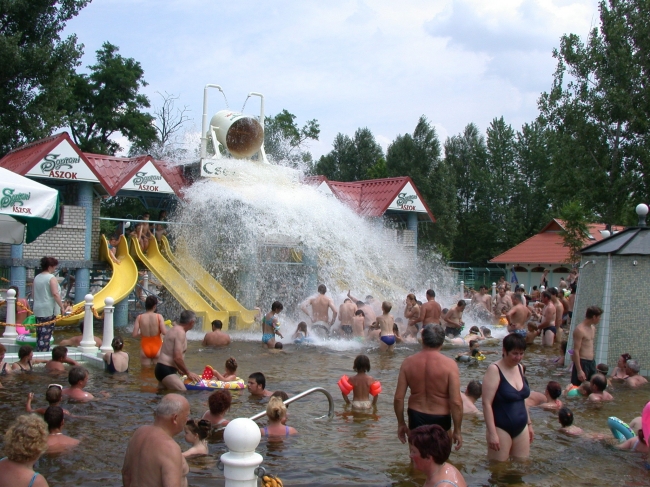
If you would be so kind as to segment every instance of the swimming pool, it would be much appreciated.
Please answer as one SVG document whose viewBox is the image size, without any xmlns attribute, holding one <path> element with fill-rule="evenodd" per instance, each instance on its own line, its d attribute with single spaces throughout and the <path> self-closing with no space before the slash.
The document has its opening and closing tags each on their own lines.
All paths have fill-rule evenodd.
<svg viewBox="0 0 650 487">
<path fill-rule="evenodd" d="M 290 485 L 323 486 L 327 485 L 422 486 L 426 477 L 411 470 L 407 447 L 397 440 L 392 398 L 400 365 L 404 358 L 420 349 L 419 344 L 399 345 L 393 354 L 380 354 L 376 347 L 336 340 L 312 346 L 287 345 L 282 352 L 269 351 L 261 346 L 258 335 L 233 335 L 236 341 L 224 350 L 203 349 L 198 340 L 202 333 L 191 332 L 186 360 L 191 369 L 199 373 L 207 363 L 220 370 L 228 356 L 234 356 L 239 363 L 238 375 L 245 379 L 252 372 L 261 371 L 267 376 L 267 390 L 285 390 L 290 396 L 314 386 L 323 386 L 335 397 L 336 409 L 333 419 L 312 419 L 327 413 L 327 399 L 318 393 L 289 405 L 289 423 L 301 434 L 281 444 L 261 442 L 258 451 L 264 458 L 264 467 Z M 36 466 L 52 486 L 120 486 L 123 456 L 130 436 L 138 426 L 152 423 L 152 412 L 160 398 L 152 368 L 141 370 L 139 362 L 139 342 L 130 338 L 130 333 L 122 333 L 126 338 L 125 349 L 132 356 L 129 375 L 110 375 L 92 368 L 88 390 L 94 393 L 105 390 L 112 394 L 109 399 L 86 404 L 63 404 L 74 414 L 90 418 L 67 420 L 64 432 L 83 440 L 80 449 L 58 457 L 43 457 Z M 464 475 L 469 486 L 533 485 L 537 486 L 650 485 L 640 454 L 621 452 L 601 442 L 566 437 L 557 433 L 557 417 L 551 413 L 532 409 L 535 437 L 529 462 L 490 465 L 486 460 L 485 429 L 482 418 L 465 419 L 463 426 L 464 445 L 459 452 L 452 452 L 450 460 Z M 581 400 L 569 400 L 568 404 L 575 413 L 575 424 L 588 431 L 607 433 L 606 417 L 617 416 L 627 422 L 639 414 L 648 399 L 648 389 L 629 390 L 619 387 L 611 391 L 616 401 L 606 404 L 590 404 Z M 336 383 L 342 374 L 352 374 L 352 362 L 358 353 L 366 353 L 371 359 L 371 375 L 382 381 L 383 389 L 375 414 L 358 414 L 345 408 Z M 2 377 L 4 389 L 0 389 L 0 429 L 4 432 L 16 416 L 23 413 L 28 391 L 36 393 L 35 407 L 43 406 L 46 385 L 53 382 L 66 383 L 66 376 L 58 378 L 39 372 L 20 376 Z M 210 456 L 190 460 L 189 486 L 223 485 L 223 477 L 217 466 L 219 456 L 227 450 L 222 441 L 214 437 L 209 445 Z M 533 389 L 542 392 L 548 380 L 557 380 L 564 385 L 569 382 L 569 375 L 557 376 L 559 370 L 545 366 L 542 361 L 558 353 L 534 345 L 526 354 L 527 376 Z M 264 410 L 265 406 L 244 392 L 233 391 L 233 403 L 228 418 L 248 417 Z M 477 367 L 460 364 L 462 388 L 472 379 L 482 379 L 486 366 L 497 357 L 491 355 Z M 207 408 L 208 391 L 190 391 L 186 395 L 191 405 L 192 417 L 200 417 Z M 176 438 L 183 450 L 190 448 L 179 434 Z M 444 350 L 449 356 L 457 351 Z"/>
</svg>

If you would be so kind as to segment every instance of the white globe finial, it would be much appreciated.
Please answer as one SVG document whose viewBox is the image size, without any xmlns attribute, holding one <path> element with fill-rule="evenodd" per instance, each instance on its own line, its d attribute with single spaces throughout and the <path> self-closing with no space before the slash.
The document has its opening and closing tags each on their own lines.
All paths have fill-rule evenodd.
<svg viewBox="0 0 650 487">
<path fill-rule="evenodd" d="M 104 301 L 106 306 L 113 306 L 114 302 L 114 299 L 111 297 L 106 297 Z"/>
<path fill-rule="evenodd" d="M 236 418 L 227 425 L 224 431 L 224 441 L 231 452 L 254 452 L 256 448 L 259 444 L 261 439 L 261 435 L 259 427 L 255 422 L 247 418 Z"/>
<path fill-rule="evenodd" d="M 643 203 L 640 204 L 636 206 L 636 211 L 637 215 L 641 216 L 645 216 L 649 213 L 649 209 L 647 205 Z"/>
<path fill-rule="evenodd" d="M 86 304 L 93 304 L 94 298 L 92 294 L 87 294 L 84 299 Z"/>
<path fill-rule="evenodd" d="M 11 289 L 7 290 L 7 297 L 11 298 L 15 298 L 16 294 L 16 291 L 14 289 Z"/>
</svg>

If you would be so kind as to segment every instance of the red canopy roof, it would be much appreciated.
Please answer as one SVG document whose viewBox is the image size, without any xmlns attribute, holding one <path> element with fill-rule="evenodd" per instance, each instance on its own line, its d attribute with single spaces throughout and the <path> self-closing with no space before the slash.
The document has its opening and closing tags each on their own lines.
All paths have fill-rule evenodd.
<svg viewBox="0 0 650 487">
<path fill-rule="evenodd" d="M 564 245 L 564 241 L 560 233 L 564 228 L 564 221 L 557 219 L 553 219 L 537 234 L 490 260 L 491 263 L 506 264 L 556 264 L 565 263 L 569 257 L 569 248 Z M 602 240 L 603 238 L 599 230 L 606 230 L 606 224 L 593 223 L 589 225 L 589 237 L 585 237 L 585 244 Z M 612 228 L 616 231 L 624 230 L 624 227 L 617 226 Z"/>
<path fill-rule="evenodd" d="M 325 176 L 313 176 L 305 178 L 304 183 L 319 187 L 323 182 L 327 184 L 336 197 L 350 207 L 361 216 L 374 217 L 379 217 L 385 214 L 392 202 L 397 198 L 404 187 L 410 183 L 425 209 L 428 216 L 432 222 L 436 221 L 428 206 L 410 177 L 400 177 L 350 182 L 329 181 Z"/>
</svg>

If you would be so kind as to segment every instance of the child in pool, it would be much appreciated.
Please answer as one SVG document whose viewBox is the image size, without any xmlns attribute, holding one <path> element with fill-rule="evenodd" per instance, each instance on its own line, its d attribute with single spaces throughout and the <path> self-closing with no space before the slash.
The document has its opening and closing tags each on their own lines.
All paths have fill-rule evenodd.
<svg viewBox="0 0 650 487">
<path fill-rule="evenodd" d="M 293 334 L 292 339 L 293 340 L 297 342 L 301 342 L 306 338 L 308 337 L 308 331 L 306 322 L 302 321 L 298 325 L 295 333 Z"/>
<path fill-rule="evenodd" d="M 535 323 L 531 322 L 528 322 L 527 324 L 526 345 L 534 344 L 535 339 L 539 336 L 540 336 L 542 332 Z"/>
<path fill-rule="evenodd" d="M 232 400 L 232 394 L 227 390 L 217 390 L 210 395 L 208 399 L 209 410 L 204 413 L 201 420 L 207 420 L 211 423 L 212 427 L 216 427 L 220 428 L 228 425 L 229 421 L 225 419 L 225 414 L 230 408 Z"/>
<path fill-rule="evenodd" d="M 498 353 L 494 351 L 481 351 L 479 347 L 480 343 L 477 339 L 474 339 L 469 342 L 469 352 L 464 352 L 456 356 L 457 361 L 461 356 L 469 356 L 478 360 L 483 360 L 485 357 L 485 355 Z"/>
<path fill-rule="evenodd" d="M 579 386 L 574 386 L 573 384 L 569 384 L 565 389 L 565 394 L 567 398 L 576 397 L 587 397 L 591 394 L 592 390 L 591 389 L 591 385 L 589 381 L 585 381 Z"/>
<path fill-rule="evenodd" d="M 211 430 L 211 424 L 209 420 L 202 419 L 197 422 L 193 418 L 187 421 L 185 428 L 185 440 L 193 446 L 182 454 L 183 457 L 188 457 L 196 455 L 207 455 L 208 453 L 207 438 Z"/>
<path fill-rule="evenodd" d="M 342 388 L 342 396 L 346 404 L 352 404 L 352 409 L 364 410 L 370 409 L 376 405 L 379 393 L 378 391 L 371 402 L 369 398 L 371 388 L 376 381 L 366 373 L 370 371 L 370 363 L 369 358 L 365 355 L 358 355 L 354 361 L 353 370 L 358 374 L 346 380 L 353 389 L 346 394 Z M 351 403 L 348 397 L 349 392 L 353 392 L 353 400 Z M 347 377 L 343 376 L 342 380 Z"/>
<path fill-rule="evenodd" d="M 236 373 L 238 366 L 235 358 L 231 357 L 225 361 L 225 370 L 224 374 L 219 373 L 215 368 L 209 367 L 212 371 L 214 379 L 221 381 L 235 381 L 237 378 Z"/>
<path fill-rule="evenodd" d="M 72 300 L 68 299 L 64 301 L 64 309 L 60 311 L 62 315 L 68 315 L 72 313 L 73 309 L 73 304 Z"/>
<path fill-rule="evenodd" d="M 77 366 L 78 364 L 75 360 L 68 358 L 67 355 L 68 350 L 66 346 L 57 345 L 52 350 L 52 360 L 48 361 L 45 366 L 45 370 L 49 372 L 58 372 L 66 370 L 63 364 L 66 363 L 73 366 Z"/>
<path fill-rule="evenodd" d="M 62 391 L 63 387 L 58 384 L 50 384 L 47 389 L 45 396 L 46 400 L 50 406 L 60 406 L 62 398 Z M 29 413 L 36 413 L 44 415 L 47 408 L 43 407 L 36 409 L 32 409 L 31 404 L 34 398 L 34 393 L 30 392 L 28 395 L 26 406 L 26 411 Z M 70 415 L 70 411 L 63 409 L 64 415 Z"/>
<path fill-rule="evenodd" d="M 574 418 L 572 411 L 567 407 L 562 407 L 558 412 L 558 419 L 561 425 L 560 432 L 570 436 L 579 436 L 594 440 L 601 440 L 611 438 L 607 435 L 600 433 L 593 433 L 586 432 L 573 424 Z"/>
</svg>

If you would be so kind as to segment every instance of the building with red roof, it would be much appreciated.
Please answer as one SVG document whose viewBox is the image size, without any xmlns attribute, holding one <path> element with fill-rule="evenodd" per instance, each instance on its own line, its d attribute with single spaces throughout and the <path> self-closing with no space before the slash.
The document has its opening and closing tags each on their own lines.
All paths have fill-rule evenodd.
<svg viewBox="0 0 650 487">
<path fill-rule="evenodd" d="M 553 219 L 538 233 L 490 260 L 489 263 L 505 265 L 508 270 L 508 280 L 512 282 L 513 269 L 519 283 L 526 285 L 528 290 L 534 285 L 539 286 L 541 277 L 544 269 L 550 270 L 547 279 L 550 286 L 557 286 L 561 277 L 567 277 L 570 271 L 567 262 L 569 258 L 569 248 L 565 246 L 561 233 L 564 229 L 564 221 L 557 219 Z M 589 232 L 585 239 L 585 245 L 597 242 L 604 238 L 602 232 L 608 228 L 605 224 L 593 223 L 589 226 Z M 611 231 L 615 232 L 622 231 L 624 227 L 614 226 Z"/>
<path fill-rule="evenodd" d="M 435 223 L 435 218 L 422 196 L 410 177 L 399 177 L 349 182 L 330 181 L 324 176 L 313 176 L 305 178 L 303 182 L 316 187 L 319 191 L 337 198 L 361 216 L 369 218 L 382 218 L 394 229 L 396 242 L 400 243 L 405 247 L 417 248 L 417 232 L 419 223 Z"/>
</svg>

